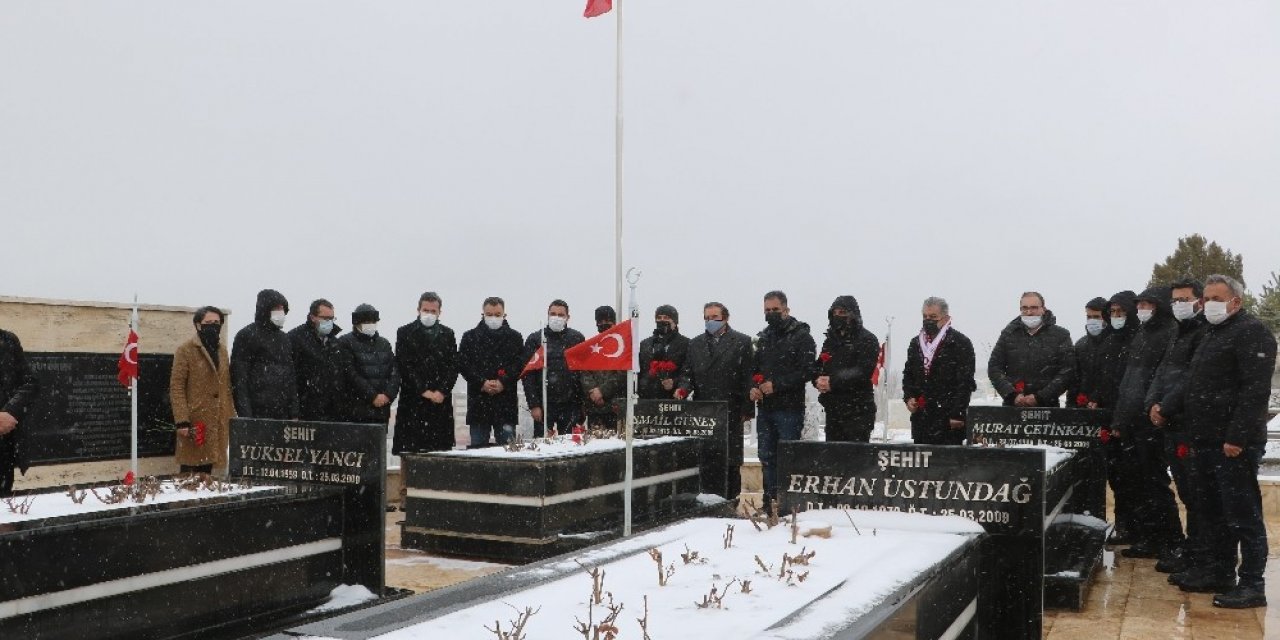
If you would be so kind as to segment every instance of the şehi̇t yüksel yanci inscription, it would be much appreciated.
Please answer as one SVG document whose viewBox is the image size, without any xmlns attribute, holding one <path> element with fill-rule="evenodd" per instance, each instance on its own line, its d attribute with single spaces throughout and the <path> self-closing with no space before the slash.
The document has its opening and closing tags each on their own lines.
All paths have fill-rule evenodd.
<svg viewBox="0 0 1280 640">
<path fill-rule="evenodd" d="M 40 391 L 25 421 L 31 427 L 26 442 L 28 456 L 32 464 L 47 464 L 125 458 L 131 455 L 131 401 L 128 389 L 117 380 L 119 354 L 30 352 L 26 354 L 29 365 L 40 386 Z M 172 355 L 144 354 L 139 357 L 139 456 L 165 456 L 174 454 L 172 415 L 168 394 Z"/>
<path fill-rule="evenodd" d="M 678 401 L 674 400 L 638 400 L 634 410 L 634 435 L 638 438 L 645 438 L 669 436 L 698 438 L 701 443 L 701 481 L 702 491 L 730 498 L 738 496 L 739 488 L 729 486 L 735 476 L 729 474 L 731 437 L 741 438 L 741 433 L 730 430 L 727 402 Z"/>
<path fill-rule="evenodd" d="M 345 572 L 351 579 L 380 595 L 384 590 L 383 548 L 385 533 L 383 519 L 385 511 L 386 425 L 290 421 L 235 418 L 231 422 L 228 474 L 232 477 L 256 478 L 276 482 L 344 486 Z"/>
</svg>

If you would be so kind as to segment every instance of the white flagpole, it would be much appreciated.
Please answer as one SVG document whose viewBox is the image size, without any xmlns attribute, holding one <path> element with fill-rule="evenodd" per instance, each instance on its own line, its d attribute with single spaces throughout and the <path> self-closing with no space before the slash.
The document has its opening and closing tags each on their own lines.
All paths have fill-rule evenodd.
<svg viewBox="0 0 1280 640">
<path fill-rule="evenodd" d="M 624 515 L 623 537 L 630 536 L 632 531 L 632 491 L 634 478 L 633 461 L 634 413 L 636 398 L 636 379 L 639 368 L 638 360 L 639 340 L 639 311 L 635 297 L 636 285 L 641 274 L 633 268 L 628 273 L 628 280 L 630 287 L 629 314 L 631 322 L 631 360 L 627 375 L 625 430 Z"/>
<path fill-rule="evenodd" d="M 615 124 L 615 308 L 621 313 L 623 298 L 623 130 L 623 83 L 622 76 L 623 52 L 622 45 L 623 41 L 622 0 L 615 0 L 614 9 L 616 16 L 616 57 L 615 80 L 616 101 Z"/>
<path fill-rule="evenodd" d="M 891 341 L 892 323 L 894 318 L 891 316 L 886 318 L 887 330 L 884 345 L 884 361 L 883 370 L 881 378 L 881 396 L 884 409 L 884 420 L 881 432 L 880 441 L 886 441 L 891 408 L 889 404 L 888 389 L 888 385 L 891 368 Z"/>
<path fill-rule="evenodd" d="M 137 477 L 138 469 L 138 379 L 135 375 L 131 380 L 130 394 L 131 398 L 131 470 Z M 130 331 L 137 335 L 139 320 L 136 293 L 131 316 Z M 135 348 L 134 357 L 141 367 L 139 350 Z"/>
</svg>

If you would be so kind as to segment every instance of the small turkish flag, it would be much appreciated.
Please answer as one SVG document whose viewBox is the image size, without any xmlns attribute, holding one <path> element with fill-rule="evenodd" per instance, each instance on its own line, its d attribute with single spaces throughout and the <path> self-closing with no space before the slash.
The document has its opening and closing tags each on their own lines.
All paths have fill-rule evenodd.
<svg viewBox="0 0 1280 640">
<path fill-rule="evenodd" d="M 138 336 L 135 331 L 131 330 L 124 348 L 118 362 L 118 381 L 123 385 L 127 387 L 131 385 L 131 380 L 138 378 Z"/>
<path fill-rule="evenodd" d="M 879 347 L 877 360 L 871 374 L 871 383 L 873 387 L 878 386 L 881 372 L 884 367 L 886 345 L 883 342 Z"/>
<path fill-rule="evenodd" d="M 522 378 L 531 372 L 543 369 L 545 358 L 545 347 L 539 347 L 539 348 L 530 359 L 521 372 L 520 377 Z"/>
<path fill-rule="evenodd" d="M 626 371 L 632 368 L 631 319 L 614 326 L 592 338 L 565 351 L 565 359 L 570 370 L 605 370 Z"/>
<path fill-rule="evenodd" d="M 600 16 L 611 11 L 613 7 L 613 0 L 588 0 L 584 12 L 584 17 L 589 18 Z"/>
</svg>

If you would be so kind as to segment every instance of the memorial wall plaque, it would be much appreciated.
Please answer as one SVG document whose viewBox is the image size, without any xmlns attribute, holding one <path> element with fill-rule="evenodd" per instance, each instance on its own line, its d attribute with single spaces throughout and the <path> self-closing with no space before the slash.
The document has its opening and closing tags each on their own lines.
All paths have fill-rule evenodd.
<svg viewBox="0 0 1280 640">
<path fill-rule="evenodd" d="M 376 594 L 382 594 L 384 587 L 384 524 L 386 465 L 386 425 L 269 420 L 236 418 L 231 421 L 228 475 L 233 478 L 245 477 L 277 482 L 341 486 L 345 488 L 344 564 L 347 581 L 364 585 Z"/>
<path fill-rule="evenodd" d="M 997 445 L 1014 445 L 1023 444 L 1046 445 L 1075 450 L 1089 461 L 1088 471 L 1078 495 L 1064 509 L 1069 513 L 1086 513 L 1102 520 L 1106 520 L 1106 459 L 1099 436 L 1101 429 L 1109 425 L 1111 411 L 1096 409 L 1034 408 L 1002 406 L 971 406 L 967 415 L 968 441 L 972 444 Z"/>
<path fill-rule="evenodd" d="M 51 464 L 127 458 L 131 455 L 131 402 L 128 389 L 117 380 L 119 354 L 28 352 L 27 360 L 40 386 L 40 391 L 26 421 L 31 429 L 27 441 L 28 456 L 32 464 Z M 141 354 L 139 365 L 139 434 L 138 438 L 139 456 L 172 456 L 175 447 L 169 398 L 169 383 L 173 356 L 161 354 Z"/>
<path fill-rule="evenodd" d="M 785 441 L 778 444 L 779 504 L 783 514 L 796 509 L 840 508 L 958 516 L 977 521 L 989 534 L 983 542 L 979 617 L 980 637 L 1039 639 L 1042 633 L 1044 573 L 1044 520 L 1046 512 L 1046 475 L 1044 451 L 1033 449 L 1011 449 L 891 444 Z"/>
<path fill-rule="evenodd" d="M 727 403 L 667 400 L 637 400 L 634 410 L 634 437 L 643 438 L 668 436 L 699 437 L 702 441 L 701 479 L 703 491 L 731 498 L 738 494 L 738 488 L 728 486 L 730 479 L 728 462 L 730 434 Z"/>
</svg>

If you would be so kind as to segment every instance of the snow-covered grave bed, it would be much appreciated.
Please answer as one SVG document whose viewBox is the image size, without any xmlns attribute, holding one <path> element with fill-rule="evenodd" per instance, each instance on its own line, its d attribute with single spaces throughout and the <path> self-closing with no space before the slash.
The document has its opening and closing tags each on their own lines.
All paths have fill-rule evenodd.
<svg viewBox="0 0 1280 640">
<path fill-rule="evenodd" d="M 99 486 L 92 490 L 69 488 L 27 494 L 0 501 L 0 561 L 9 577 L 0 582 L 0 638 L 75 637 L 93 638 L 138 637 L 206 637 L 223 627 L 297 611 L 323 603 L 345 578 L 344 551 L 355 532 L 345 530 L 342 489 L 316 486 L 251 486 L 213 481 L 188 481 L 183 489 L 180 481 L 140 478 L 131 485 Z"/>
<path fill-rule="evenodd" d="M 977 606 L 977 543 L 983 528 L 964 518 L 913 514 L 824 510 L 800 513 L 793 527 L 789 518 L 769 530 L 742 519 L 698 518 L 676 523 L 648 533 L 404 600 L 295 629 L 287 633 L 332 638 L 491 640 L 519 626 L 527 640 L 607 637 L 595 632 L 617 627 L 619 637 L 690 638 L 805 638 L 859 637 L 889 626 L 911 638 L 955 637 L 973 628 Z"/>
<path fill-rule="evenodd" d="M 585 438 L 585 442 L 574 442 L 574 435 L 535 440 L 511 450 L 502 447 L 401 456 L 407 491 L 401 538 L 404 547 L 504 561 L 529 561 L 567 552 L 621 531 L 624 510 L 625 442 L 616 438 Z M 700 480 L 702 443 L 696 438 L 662 437 L 634 441 L 632 494 L 633 520 L 637 525 L 650 525 L 705 509 Z"/>
</svg>

